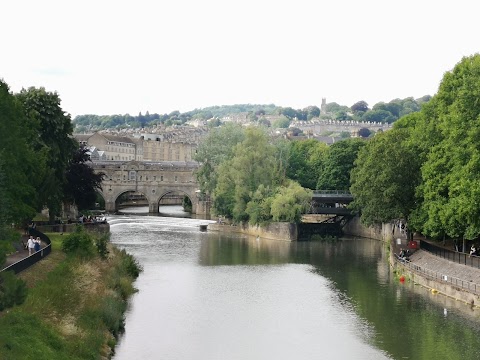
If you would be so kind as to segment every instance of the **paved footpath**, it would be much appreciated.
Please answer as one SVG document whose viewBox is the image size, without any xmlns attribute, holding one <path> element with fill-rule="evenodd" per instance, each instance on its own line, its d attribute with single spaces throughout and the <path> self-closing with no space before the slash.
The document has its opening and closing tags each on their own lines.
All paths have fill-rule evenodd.
<svg viewBox="0 0 480 360">
<path fill-rule="evenodd" d="M 20 243 L 18 243 L 16 247 L 17 251 L 16 252 L 11 254 L 6 257 L 6 261 L 3 267 L 4 268 L 29 256 L 28 250 L 27 249 L 26 251 L 20 241 Z M 22 237 L 22 241 L 26 244 L 28 240 L 28 236 L 23 235 Z M 42 240 L 41 244 L 41 248 L 45 248 L 45 244 Z"/>
<path fill-rule="evenodd" d="M 475 283 L 480 285 L 480 269 L 461 264 L 441 258 L 423 250 L 418 250 L 409 257 L 411 262 L 426 269 L 434 271 L 440 274 L 466 281 Z"/>
</svg>

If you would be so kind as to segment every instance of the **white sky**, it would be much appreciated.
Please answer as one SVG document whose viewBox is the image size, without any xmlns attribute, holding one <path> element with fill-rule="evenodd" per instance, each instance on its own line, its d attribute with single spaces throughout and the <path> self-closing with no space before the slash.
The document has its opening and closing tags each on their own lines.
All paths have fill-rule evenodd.
<svg viewBox="0 0 480 360">
<path fill-rule="evenodd" d="M 349 106 L 362 99 L 372 106 L 377 102 L 412 96 L 434 95 L 445 72 L 451 70 L 462 58 L 480 51 L 479 2 L 472 0 L 402 0 L 315 0 L 196 0 L 81 0 L 17 0 L 3 2 L 0 6 L 0 75 L 14 92 L 32 86 L 43 87 L 60 95 L 63 109 L 73 116 L 83 114 L 168 113 L 174 110 L 186 111 L 210 106 L 245 103 L 290 106 L 297 109 L 312 105 L 320 106 L 322 96 L 328 101 Z"/>
</svg>

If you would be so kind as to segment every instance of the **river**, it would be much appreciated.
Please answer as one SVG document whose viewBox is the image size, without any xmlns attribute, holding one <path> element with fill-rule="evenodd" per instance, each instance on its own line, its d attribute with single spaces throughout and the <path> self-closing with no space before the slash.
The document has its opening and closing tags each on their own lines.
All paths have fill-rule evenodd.
<svg viewBox="0 0 480 360">
<path fill-rule="evenodd" d="M 207 224 L 207 220 L 187 218 L 180 210 L 174 208 L 173 217 L 146 216 L 138 214 L 109 216 L 113 243 L 135 256 L 144 269 L 135 284 L 139 291 L 132 297 L 126 316 L 126 328 L 117 345 L 114 360 L 149 359 L 215 360 L 296 359 L 414 359 L 458 360 L 480 359 L 480 328 L 479 311 L 410 283 L 401 284 L 395 277 L 387 264 L 387 250 L 382 242 L 368 239 L 352 238 L 335 241 L 320 241 L 291 243 L 200 231 L 200 224 Z"/>
</svg>

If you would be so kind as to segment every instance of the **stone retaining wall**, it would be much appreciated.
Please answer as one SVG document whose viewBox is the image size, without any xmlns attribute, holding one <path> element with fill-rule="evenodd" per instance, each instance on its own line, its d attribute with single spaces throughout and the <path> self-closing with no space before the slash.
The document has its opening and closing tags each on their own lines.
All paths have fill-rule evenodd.
<svg viewBox="0 0 480 360">
<path fill-rule="evenodd" d="M 465 303 L 472 306 L 479 306 L 480 302 L 480 297 L 476 294 L 466 291 L 466 290 L 448 283 L 443 282 L 423 276 L 415 272 L 399 263 L 391 255 L 390 261 L 393 268 L 401 270 L 401 273 L 408 277 L 413 283 L 418 284 L 432 291 L 432 293 L 438 293 L 448 297 Z"/>
<path fill-rule="evenodd" d="M 298 236 L 298 232 L 296 224 L 283 222 L 277 222 L 279 223 L 274 223 L 263 226 L 245 224 L 234 226 L 216 223 L 208 224 L 208 231 L 218 231 L 234 233 L 240 233 L 252 236 L 258 236 L 262 238 L 286 241 L 296 241 Z"/>
<path fill-rule="evenodd" d="M 344 226 L 343 231 L 345 235 L 365 237 L 383 241 L 390 241 L 395 238 L 400 237 L 405 238 L 405 236 L 400 234 L 398 230 L 395 233 L 394 230 L 395 226 L 390 223 L 384 223 L 384 224 L 371 227 L 367 227 L 361 223 L 359 215 L 355 217 L 348 221 L 346 225 Z"/>
</svg>

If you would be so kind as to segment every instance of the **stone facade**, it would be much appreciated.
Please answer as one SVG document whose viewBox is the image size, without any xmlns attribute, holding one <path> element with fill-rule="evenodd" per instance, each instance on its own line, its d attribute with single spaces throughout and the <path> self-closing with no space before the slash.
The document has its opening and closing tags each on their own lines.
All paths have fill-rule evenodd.
<svg viewBox="0 0 480 360">
<path fill-rule="evenodd" d="M 198 194 L 198 185 L 193 174 L 194 170 L 198 168 L 198 163 L 194 162 L 143 162 L 132 161 L 128 162 L 98 162 L 91 164 L 96 172 L 105 174 L 100 193 L 105 201 L 105 210 L 108 212 L 116 212 L 116 201 L 120 195 L 129 192 L 140 193 L 144 195 L 148 202 L 150 213 L 158 213 L 158 208 L 160 201 L 164 196 L 173 192 L 179 192 L 185 194 L 192 201 L 192 213 L 201 214 L 207 214 L 209 210 L 204 201 L 199 199 Z"/>
</svg>

